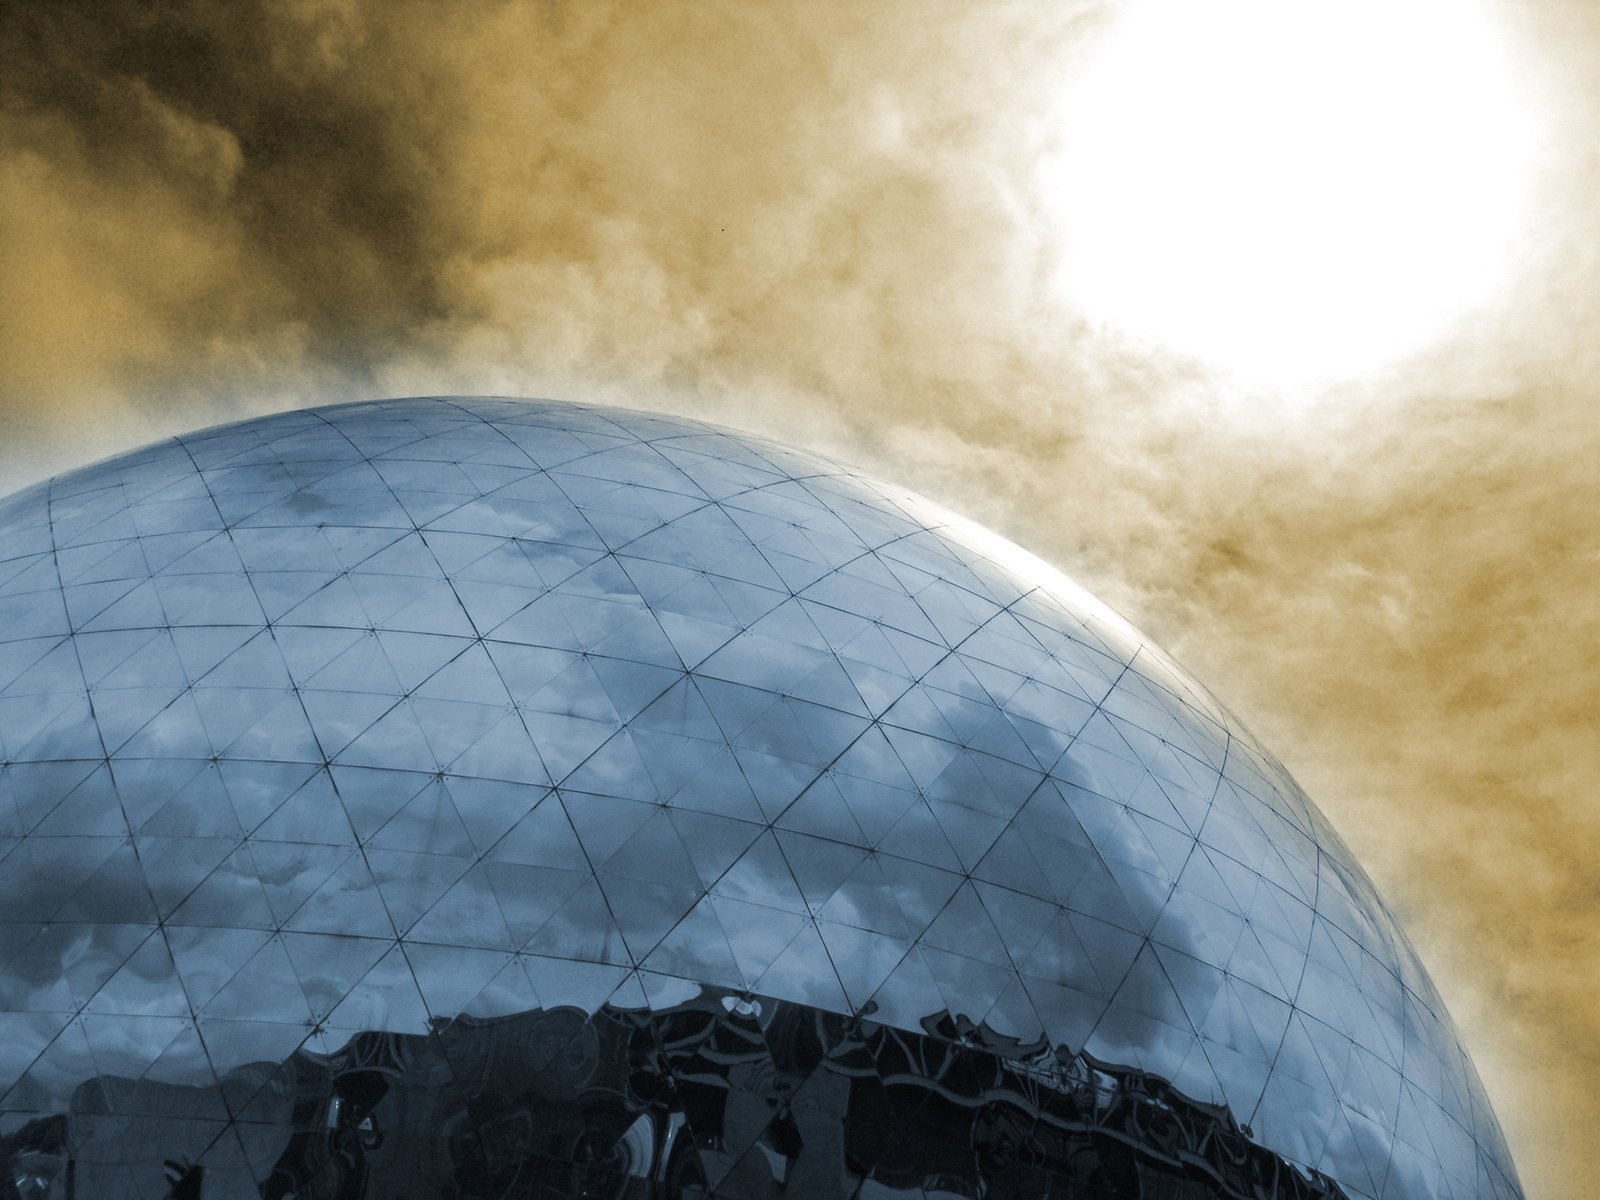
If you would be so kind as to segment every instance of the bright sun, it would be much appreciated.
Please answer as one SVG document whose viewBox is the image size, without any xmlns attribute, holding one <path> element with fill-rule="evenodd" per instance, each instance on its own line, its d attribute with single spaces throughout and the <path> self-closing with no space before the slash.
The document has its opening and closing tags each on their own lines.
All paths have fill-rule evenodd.
<svg viewBox="0 0 1600 1200">
<path fill-rule="evenodd" d="M 1535 127 L 1504 36 L 1475 0 L 1213 0 L 1139 0 L 1119 14 L 1064 96 L 1062 151 L 1049 162 L 1044 184 L 1061 221 L 1064 247 L 1055 278 L 1060 296 L 1087 316 L 1125 336 L 1151 339 L 1254 382 L 1293 386 L 1349 378 L 1423 346 L 1463 313 L 1492 296 L 1513 262 L 1532 170 Z"/>
</svg>

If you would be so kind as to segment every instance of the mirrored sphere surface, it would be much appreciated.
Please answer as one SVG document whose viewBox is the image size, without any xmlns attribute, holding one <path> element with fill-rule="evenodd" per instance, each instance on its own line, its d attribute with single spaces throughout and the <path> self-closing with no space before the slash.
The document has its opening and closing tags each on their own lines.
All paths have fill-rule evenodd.
<svg viewBox="0 0 1600 1200">
<path fill-rule="evenodd" d="M 1214 699 L 1135 631 L 1043 562 L 926 500 L 816 457 L 688 420 L 550 402 L 427 397 L 269 415 L 175 439 L 50 481 L 0 502 L 0 1142 L 16 1195 L 289 1196 L 360 1194 L 387 1170 L 429 1179 L 418 1147 L 440 1138 L 439 1195 L 599 1195 L 586 1170 L 619 1195 L 1142 1195 L 1110 1166 L 1109 1109 L 1188 1123 L 1186 1159 L 1147 1127 L 1127 1173 L 1228 1171 L 1194 1128 L 1223 1130 L 1283 1196 L 1520 1197 L 1513 1167 L 1475 1071 L 1418 959 L 1344 845 L 1284 771 Z M 891 1164 L 900 1096 L 938 1056 L 941 1103 L 964 1122 L 960 1162 Z M 1027 1137 L 1102 1146 L 1095 1192 L 994 1132 L 1025 1111 Z M 608 1124 L 551 1133 L 601 1091 L 619 1096 Z M 439 1100 L 470 1074 L 479 1100 Z"/>
</svg>

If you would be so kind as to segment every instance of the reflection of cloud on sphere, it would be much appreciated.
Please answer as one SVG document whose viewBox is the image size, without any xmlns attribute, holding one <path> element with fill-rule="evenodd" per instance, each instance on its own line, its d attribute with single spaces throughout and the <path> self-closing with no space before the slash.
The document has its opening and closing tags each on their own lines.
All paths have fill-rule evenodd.
<svg viewBox="0 0 1600 1200">
<path fill-rule="evenodd" d="M 1387 1195 L 1372 1146 L 1420 1188 L 1516 1195 L 1497 1127 L 1432 987 L 1350 855 L 1292 782 L 1208 695 L 1122 622 L 1030 556 L 912 496 L 811 457 L 692 423 L 564 405 L 493 400 L 405 400 L 293 413 L 197 434 L 61 478 L 0 505 L 0 603 L 37 596 L 36 619 L 0 644 L 0 733 L 11 925 L 0 974 L 11 1038 L 3 1096 L 9 1154 L 42 1153 L 60 1119 L 133 1137 L 133 1106 L 197 1107 L 170 1154 L 233 1184 L 295 1179 L 339 1138 L 343 1160 L 386 1179 L 406 1104 L 444 1105 L 439 1080 L 484 1056 L 479 1077 L 457 1079 L 479 1127 L 449 1143 L 455 1179 L 521 1154 L 570 1168 L 638 1146 L 648 1163 L 604 1168 L 665 1186 L 672 1171 L 722 1172 L 737 1191 L 759 1179 L 882 1179 L 860 1140 L 885 1087 L 942 1088 L 959 1122 L 1006 1122 L 977 1081 L 1044 1072 L 1066 1131 L 1174 1104 L 1270 1156 L 1327 1173 L 1349 1194 Z M 565 1023 L 594 1046 L 595 1079 L 668 1034 L 718 1044 L 716 1102 L 702 1111 L 686 1076 L 657 1098 L 623 1086 L 559 1147 L 537 1143 L 535 1110 L 588 1092 L 531 1097 L 492 1082 Z M 207 1149 L 230 1121 L 216 1099 L 240 1080 L 270 1077 L 295 1096 L 295 1133 L 263 1163 Z M 1001 1178 L 993 1128 L 949 1171 Z M 790 1130 L 746 1105 L 806 1093 Z M 459 1117 L 439 1108 L 418 1145 Z"/>
</svg>

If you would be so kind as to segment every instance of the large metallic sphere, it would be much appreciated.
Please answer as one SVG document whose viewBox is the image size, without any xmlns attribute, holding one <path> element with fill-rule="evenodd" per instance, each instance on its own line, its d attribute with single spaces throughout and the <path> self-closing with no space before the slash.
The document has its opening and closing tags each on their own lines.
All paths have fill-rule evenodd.
<svg viewBox="0 0 1600 1200">
<path fill-rule="evenodd" d="M 178 438 L 50 481 L 0 502 L 0 1196 L 594 1196 L 863 1197 L 1221 1196 L 1518 1197 L 1514 1172 L 1479 1081 L 1426 974 L 1349 852 L 1283 770 L 1187 675 L 1054 569 L 933 504 L 832 463 L 698 423 L 622 411 L 499 399 L 409 399 L 285 413 Z"/>
</svg>

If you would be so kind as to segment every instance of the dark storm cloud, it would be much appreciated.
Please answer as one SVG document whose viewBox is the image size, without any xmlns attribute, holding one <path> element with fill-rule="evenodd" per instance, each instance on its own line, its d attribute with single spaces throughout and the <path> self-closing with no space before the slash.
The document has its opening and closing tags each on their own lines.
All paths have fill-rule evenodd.
<svg viewBox="0 0 1600 1200">
<path fill-rule="evenodd" d="M 1054 135 L 1044 115 L 1100 11 L 1090 6 L 583 4 L 197 3 L 11 5 L 0 17 L 0 476 L 15 485 L 158 435 L 264 410 L 371 394 L 496 390 L 663 408 L 724 421 L 851 459 L 1007 532 L 1140 621 L 1265 736 L 1353 844 L 1433 967 L 1499 1104 L 1531 1193 L 1582 1196 L 1587 1167 L 1561 1151 L 1599 1123 L 1600 915 L 1595 711 L 1600 430 L 1592 415 L 1600 235 L 1591 200 L 1600 166 L 1585 149 L 1552 154 L 1523 276 L 1503 306 L 1474 315 L 1455 340 L 1387 377 L 1285 407 L 1227 392 L 1192 364 L 1087 328 L 1053 303 L 1046 283 L 1059 238 L 1033 170 Z M 1600 109 L 1596 16 L 1582 0 L 1544 0 L 1517 13 L 1529 46 L 1545 54 L 1555 145 L 1586 149 Z"/>
<path fill-rule="evenodd" d="M 1038 264 L 1015 249 L 1040 237 L 1018 176 L 1045 133 L 1011 114 L 1020 92 L 1042 93 L 1057 31 L 1024 28 L 1022 10 L 914 21 L 889 13 L 782 15 L 710 7 L 265 5 L 33 6 L 13 12 L 1 38 L 13 289 L 22 302 L 4 332 L 7 419 L 25 435 L 48 412 L 101 413 L 133 430 L 177 408 L 187 417 L 233 406 L 272 407 L 338 383 L 585 382 L 629 396 L 738 414 L 760 394 L 767 419 L 812 428 L 785 416 L 792 397 L 874 395 L 874 405 L 838 404 L 832 418 L 875 434 L 884 405 L 903 423 L 951 425 L 965 438 L 1017 440 L 1016 424 L 996 417 L 1046 397 L 1013 332 L 1038 290 Z M 990 66 L 1029 34 L 1004 82 Z M 940 76 L 905 68 L 915 58 L 943 60 Z"/>
<path fill-rule="evenodd" d="M 364 87 L 345 59 L 345 38 L 356 38 L 380 58 L 397 58 L 380 20 L 347 30 L 337 18 L 277 6 L 177 4 L 116 9 L 86 4 L 13 8 L 3 42 L 7 97 L 27 148 L 46 157 L 66 152 L 75 166 L 113 185 L 166 192 L 190 219 L 212 226 L 258 257 L 257 270 L 295 298 L 294 311 L 324 349 L 392 331 L 397 322 L 437 311 L 425 264 L 432 246 L 420 199 L 429 182 L 425 150 L 407 139 L 396 111 L 416 102 L 417 78 L 402 72 Z"/>
</svg>

